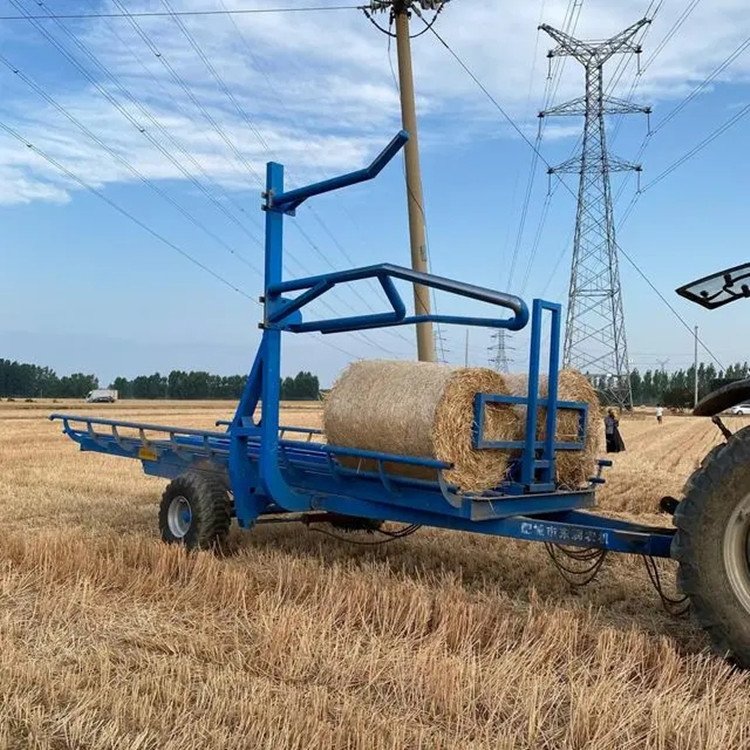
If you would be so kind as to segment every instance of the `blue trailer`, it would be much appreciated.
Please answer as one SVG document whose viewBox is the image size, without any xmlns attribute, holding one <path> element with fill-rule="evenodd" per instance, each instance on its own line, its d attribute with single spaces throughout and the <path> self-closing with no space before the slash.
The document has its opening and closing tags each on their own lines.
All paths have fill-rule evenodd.
<svg viewBox="0 0 750 750">
<path fill-rule="evenodd" d="M 539 542 L 583 560 L 600 560 L 605 551 L 638 554 L 645 558 L 670 557 L 675 541 L 675 529 L 646 526 L 593 514 L 596 488 L 603 483 L 602 470 L 611 463 L 603 459 L 586 486 L 573 490 L 555 486 L 556 453 L 580 448 L 585 438 L 587 404 L 558 401 L 558 379 L 561 305 L 536 298 L 529 309 L 517 296 L 389 264 L 376 265 L 295 280 L 282 279 L 283 225 L 301 203 L 314 196 L 374 178 L 404 145 L 409 135 L 402 130 L 367 168 L 293 190 L 285 190 L 283 165 L 269 162 L 263 208 L 265 215 L 265 271 L 261 341 L 233 419 L 213 431 L 65 414 L 50 415 L 82 449 L 140 460 L 146 473 L 171 480 L 160 503 L 159 524 L 163 540 L 193 548 L 209 548 L 222 543 L 234 518 L 242 529 L 251 529 L 256 523 L 286 521 L 325 521 L 371 529 L 386 521 L 495 535 Z M 476 449 L 514 449 L 516 456 L 508 479 L 489 493 L 460 493 L 443 478 L 449 466 L 432 458 L 389 454 L 330 445 L 314 440 L 316 430 L 280 425 L 280 347 L 282 334 L 332 333 L 413 324 L 425 321 L 518 331 L 531 324 L 528 393 L 520 398 L 501 394 L 476 394 L 473 443 Z M 378 282 L 391 309 L 383 313 L 307 321 L 302 314 L 305 307 L 337 286 L 369 278 Z M 395 283 L 398 279 L 492 305 L 498 311 L 489 317 L 436 314 L 410 316 Z M 526 407 L 525 439 L 515 442 L 493 442 L 484 435 L 484 409 L 491 402 L 517 403 Z M 558 409 L 577 409 L 581 415 L 578 440 L 565 443 L 554 441 Z M 413 465 L 434 472 L 434 479 L 416 479 L 386 471 L 393 464 Z M 541 409 L 546 415 L 545 439 L 538 440 L 535 427 Z M 366 458 L 370 471 L 352 469 L 346 457 Z M 547 326 L 550 344 L 542 357 L 542 331 Z M 548 377 L 547 396 L 539 396 L 540 376 Z"/>
</svg>

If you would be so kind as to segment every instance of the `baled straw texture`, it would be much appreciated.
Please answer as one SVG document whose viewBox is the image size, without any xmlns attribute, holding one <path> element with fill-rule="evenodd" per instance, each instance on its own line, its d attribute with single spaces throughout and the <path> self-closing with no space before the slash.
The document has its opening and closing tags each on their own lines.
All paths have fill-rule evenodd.
<svg viewBox="0 0 750 750">
<path fill-rule="evenodd" d="M 604 441 L 600 402 L 595 390 L 586 377 L 576 370 L 566 369 L 559 372 L 558 391 L 558 400 L 583 402 L 589 405 L 586 427 L 586 438 L 583 451 L 556 451 L 556 483 L 575 489 L 585 483 L 596 473 L 596 461 L 599 457 Z M 569 442 L 576 441 L 578 436 L 579 414 L 576 410 L 559 409 L 557 415 L 556 442 Z M 526 396 L 528 387 L 528 376 L 524 374 L 506 375 L 506 382 L 511 394 Z M 545 439 L 546 409 L 540 408 L 537 421 L 537 440 Z M 519 410 L 520 427 L 517 439 L 523 439 L 525 423 L 525 410 L 522 406 Z M 541 396 L 546 396 L 548 391 L 547 377 L 541 377 L 539 390 Z"/>
<path fill-rule="evenodd" d="M 503 376 L 487 368 L 454 368 L 433 363 L 378 360 L 353 362 L 339 377 L 325 400 L 323 420 L 327 441 L 333 445 L 413 456 L 434 458 L 452 465 L 445 473 L 446 480 L 465 492 L 478 492 L 496 487 L 505 477 L 510 457 L 507 452 L 496 450 L 475 450 L 472 446 L 472 429 L 474 422 L 474 397 L 476 393 L 508 393 Z M 487 406 L 485 414 L 485 436 L 490 439 L 512 439 L 519 429 L 517 411 L 508 405 L 492 404 Z M 401 464 L 387 464 L 386 469 L 393 473 L 435 478 L 434 470 L 421 470 Z M 357 461 L 355 465 L 364 467 L 365 463 Z"/>
</svg>

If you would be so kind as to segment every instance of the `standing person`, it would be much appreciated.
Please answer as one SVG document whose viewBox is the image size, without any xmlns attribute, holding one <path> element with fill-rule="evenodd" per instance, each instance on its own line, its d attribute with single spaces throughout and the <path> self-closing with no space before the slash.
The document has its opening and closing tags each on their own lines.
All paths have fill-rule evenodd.
<svg viewBox="0 0 750 750">
<path fill-rule="evenodd" d="M 607 453 L 625 451 L 625 446 L 619 431 L 619 421 L 616 416 L 614 410 L 610 408 L 604 420 L 605 424 L 606 449 Z"/>
<path fill-rule="evenodd" d="M 656 407 L 656 416 L 657 422 L 660 426 L 661 425 L 663 421 L 663 409 L 660 403 L 658 403 Z"/>
</svg>

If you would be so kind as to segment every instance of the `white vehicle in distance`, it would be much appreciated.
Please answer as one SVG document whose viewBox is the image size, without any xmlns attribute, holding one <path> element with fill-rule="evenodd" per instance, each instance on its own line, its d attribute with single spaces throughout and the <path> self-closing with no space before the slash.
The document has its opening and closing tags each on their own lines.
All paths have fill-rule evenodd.
<svg viewBox="0 0 750 750">
<path fill-rule="evenodd" d="M 750 415 L 750 404 L 742 403 L 731 408 L 731 415 Z"/>
<path fill-rule="evenodd" d="M 97 389 L 89 392 L 85 399 L 87 403 L 113 403 L 117 401 L 118 395 L 118 391 L 109 389 Z M 750 414 L 750 407 L 748 407 L 749 411 Z"/>
</svg>

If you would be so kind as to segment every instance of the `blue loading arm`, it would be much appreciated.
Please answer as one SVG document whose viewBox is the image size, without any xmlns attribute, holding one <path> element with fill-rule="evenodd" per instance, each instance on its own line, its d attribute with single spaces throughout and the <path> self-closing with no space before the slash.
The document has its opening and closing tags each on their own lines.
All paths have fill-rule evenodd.
<svg viewBox="0 0 750 750">
<path fill-rule="evenodd" d="M 409 139 L 408 131 L 400 130 L 391 141 L 373 161 L 369 166 L 355 171 L 275 195 L 270 194 L 266 195 L 267 202 L 266 209 L 292 215 L 297 207 L 310 197 L 324 193 L 333 191 L 375 178 L 404 145 Z"/>
</svg>

